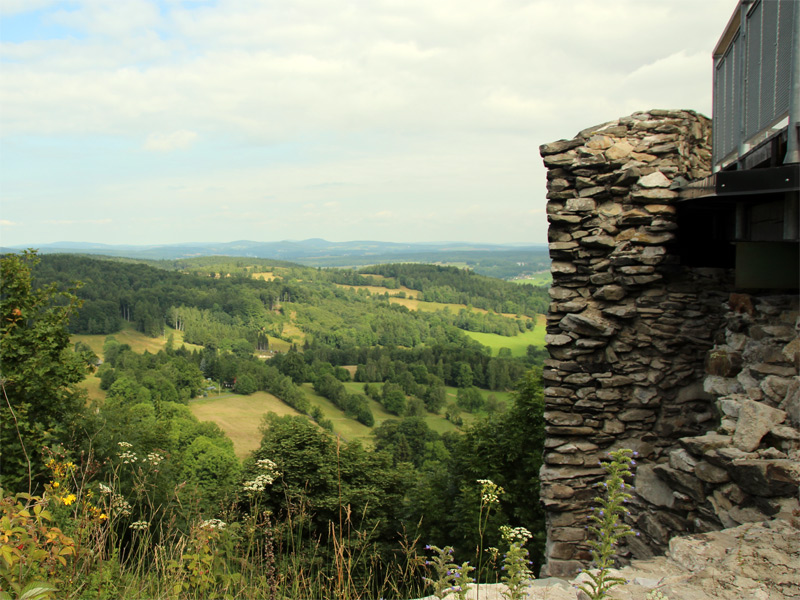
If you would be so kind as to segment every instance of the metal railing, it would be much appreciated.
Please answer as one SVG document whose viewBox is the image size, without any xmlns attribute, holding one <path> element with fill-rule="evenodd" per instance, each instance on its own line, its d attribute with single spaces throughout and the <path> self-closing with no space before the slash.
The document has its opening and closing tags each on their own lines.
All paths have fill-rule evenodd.
<svg viewBox="0 0 800 600">
<path fill-rule="evenodd" d="M 714 52 L 713 159 L 714 171 L 742 158 L 755 145 L 788 126 L 790 152 L 793 135 L 796 139 L 800 104 L 798 81 L 800 22 L 800 3 L 796 0 L 741 0 Z"/>
</svg>

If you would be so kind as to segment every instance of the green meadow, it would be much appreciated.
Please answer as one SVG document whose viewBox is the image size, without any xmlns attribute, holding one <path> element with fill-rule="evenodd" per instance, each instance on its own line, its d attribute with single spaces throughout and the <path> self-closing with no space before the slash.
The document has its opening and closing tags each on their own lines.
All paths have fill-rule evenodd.
<svg viewBox="0 0 800 600">
<path fill-rule="evenodd" d="M 501 348 L 510 348 L 512 356 L 518 357 L 526 355 L 528 345 L 532 345 L 536 347 L 544 347 L 545 343 L 544 337 L 546 332 L 545 327 L 546 318 L 542 315 L 538 315 L 535 329 L 510 337 L 496 334 L 465 331 L 468 336 L 491 349 L 492 356 L 496 356 Z"/>
</svg>

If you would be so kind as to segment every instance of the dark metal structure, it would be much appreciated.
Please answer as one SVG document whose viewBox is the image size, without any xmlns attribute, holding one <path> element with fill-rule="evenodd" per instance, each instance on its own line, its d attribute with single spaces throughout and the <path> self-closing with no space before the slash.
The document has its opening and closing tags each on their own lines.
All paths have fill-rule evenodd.
<svg viewBox="0 0 800 600">
<path fill-rule="evenodd" d="M 713 174 L 704 180 L 691 183 L 680 190 L 679 225 L 682 260 L 688 266 L 735 267 L 737 287 L 749 289 L 797 289 L 800 285 L 800 100 L 800 3 L 796 0 L 740 0 L 714 51 L 713 156 Z"/>
</svg>

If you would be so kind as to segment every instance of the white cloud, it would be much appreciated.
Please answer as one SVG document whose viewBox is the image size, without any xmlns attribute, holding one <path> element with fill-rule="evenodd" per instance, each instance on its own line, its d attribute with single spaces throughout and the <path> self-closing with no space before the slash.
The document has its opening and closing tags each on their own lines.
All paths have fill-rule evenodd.
<svg viewBox="0 0 800 600">
<path fill-rule="evenodd" d="M 0 0 L 0 14 L 7 17 L 15 14 L 23 13 L 48 7 L 59 3 L 62 0 Z"/>
<path fill-rule="evenodd" d="M 416 237 L 539 240 L 544 237 L 544 176 L 537 145 L 573 135 L 583 128 L 642 109 L 656 107 L 710 110 L 711 51 L 737 0 L 671 0 L 667 2 L 632 0 L 496 0 L 472 3 L 461 0 L 376 0 L 344 5 L 323 0 L 294 0 L 268 3 L 257 0 L 219 0 L 211 3 L 81 0 L 55 4 L 42 0 L 26 0 L 32 8 L 53 6 L 47 21 L 76 34 L 59 39 L 0 43 L 3 76 L 0 81 L 0 131 L 5 138 L 54 140 L 80 157 L 84 138 L 114 139 L 120 148 L 103 155 L 109 178 L 88 177 L 78 168 L 73 183 L 38 192 L 37 200 L 70 192 L 106 206 L 107 198 L 124 198 L 107 209 L 117 225 L 136 215 L 127 209 L 149 201 L 156 210 L 201 206 L 210 212 L 230 202 L 229 214 L 287 215 L 281 237 L 304 237 L 303 205 L 312 205 L 325 211 L 314 234 L 334 238 L 332 227 L 375 225 L 374 231 L 390 232 L 401 220 L 435 212 L 439 217 L 402 233 Z M 185 154 L 162 155 L 194 145 L 192 161 L 207 151 L 213 159 L 188 164 Z M 34 149 L 24 159 L 48 172 L 48 159 Z M 492 211 L 455 218 L 461 207 L 488 206 Z M 17 208 L 3 216 L 28 224 L 30 215 Z M 4 11 L 24 11 L 23 2 L 2 0 Z M 197 227 L 184 235 L 197 239 Z M 163 154 L 156 158 L 135 148 Z M 70 216 L 55 209 L 44 214 Z M 163 163 L 169 175 L 154 168 Z"/>
<path fill-rule="evenodd" d="M 154 28 L 162 23 L 157 5 L 146 0 L 115 0 L 111 2 L 104 0 L 83 0 L 76 9 L 71 6 L 66 10 L 58 10 L 49 15 L 47 21 L 80 31 L 111 38 L 117 38 L 128 35 L 138 30 Z"/>
<path fill-rule="evenodd" d="M 144 144 L 144 149 L 155 152 L 169 152 L 174 150 L 187 148 L 194 143 L 198 136 L 195 132 L 191 131 L 181 130 L 166 134 L 149 134 Z"/>
<path fill-rule="evenodd" d="M 109 224 L 113 222 L 113 220 L 109 218 L 104 219 L 89 219 L 79 220 L 65 219 L 47 220 L 46 223 L 56 225 L 105 225 Z"/>
<path fill-rule="evenodd" d="M 19 224 L 15 222 L 8 220 L 4 219 L 0 219 L 0 226 L 8 227 L 12 227 L 20 225 Z"/>
</svg>

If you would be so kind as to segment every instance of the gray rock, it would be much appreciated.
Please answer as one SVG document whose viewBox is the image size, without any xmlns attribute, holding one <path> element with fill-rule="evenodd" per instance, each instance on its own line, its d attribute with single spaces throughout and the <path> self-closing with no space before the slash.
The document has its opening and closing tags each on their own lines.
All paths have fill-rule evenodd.
<svg viewBox="0 0 800 600">
<path fill-rule="evenodd" d="M 738 417 L 741 405 L 741 401 L 735 397 L 725 397 L 717 399 L 717 406 L 721 414 L 730 417 L 734 419 L 738 419 Z"/>
<path fill-rule="evenodd" d="M 565 300 L 576 297 L 578 293 L 568 288 L 562 287 L 550 287 L 548 291 L 550 296 L 555 300 Z"/>
<path fill-rule="evenodd" d="M 672 508 L 675 502 L 675 498 L 671 488 L 662 480 L 657 475 L 654 470 L 654 465 L 639 465 L 636 470 L 634 485 L 635 486 L 636 494 L 648 502 L 657 506 L 668 508 Z"/>
<path fill-rule="evenodd" d="M 782 402 L 787 393 L 791 379 L 774 375 L 768 375 L 761 384 L 760 387 L 764 394 L 776 403 L 776 404 Z"/>
<path fill-rule="evenodd" d="M 620 421 L 616 419 L 610 418 L 605 421 L 603 427 L 602 432 L 615 435 L 625 431 L 625 425 Z"/>
<path fill-rule="evenodd" d="M 800 426 L 800 377 L 794 377 L 787 386 L 786 394 L 779 406 L 780 408 L 786 412 L 793 425 Z"/>
<path fill-rule="evenodd" d="M 586 212 L 595 210 L 596 204 L 594 200 L 590 198 L 583 197 L 579 198 L 573 198 L 566 201 L 566 210 L 576 212 Z"/>
<path fill-rule="evenodd" d="M 567 152 L 544 156 L 543 161 L 546 167 L 558 167 L 571 165 L 577 158 L 577 153 L 573 151 L 569 151 Z"/>
<path fill-rule="evenodd" d="M 651 418 L 655 418 L 655 411 L 647 409 L 642 409 L 636 408 L 627 410 L 619 414 L 619 420 L 625 422 L 634 422 L 643 421 Z M 603 390 L 609 392 L 613 390 Z M 598 392 L 599 397 L 600 392 Z"/>
<path fill-rule="evenodd" d="M 797 494 L 798 486 L 800 486 L 800 462 L 787 459 L 766 460 L 750 459 L 734 460 L 730 472 L 733 479 L 742 490 L 754 496 L 765 497 L 791 496 Z"/>
<path fill-rule="evenodd" d="M 594 186 L 587 188 L 581 189 L 578 194 L 580 198 L 585 198 L 595 196 L 604 193 L 606 190 L 604 186 Z M 593 204 L 590 210 L 594 209 L 595 207 Z"/>
<path fill-rule="evenodd" d="M 582 416 L 578 414 L 556 411 L 546 411 L 544 415 L 546 422 L 553 425 L 566 425 L 570 426 L 581 425 L 584 420 Z"/>
<path fill-rule="evenodd" d="M 587 312 L 580 314 L 569 314 L 560 320 L 560 325 L 563 330 L 570 331 L 582 335 L 592 336 L 596 335 L 605 337 L 613 335 L 616 329 L 615 325 L 597 314 Z"/>
<path fill-rule="evenodd" d="M 597 290 L 593 295 L 594 298 L 610 301 L 618 301 L 625 297 L 626 293 L 625 289 L 618 285 L 605 285 Z"/>
<path fill-rule="evenodd" d="M 711 464 L 705 461 L 700 461 L 695 466 L 694 471 L 698 478 L 705 482 L 717 484 L 729 481 L 730 477 L 726 470 Z"/>
<path fill-rule="evenodd" d="M 545 344 L 553 346 L 562 346 L 570 343 L 573 341 L 571 337 L 567 335 L 561 334 L 553 335 L 547 334 L 549 335 L 545 335 Z"/>
<path fill-rule="evenodd" d="M 684 449 L 680 448 L 671 451 L 669 455 L 669 464 L 673 469 L 677 469 L 691 473 L 693 472 L 698 461 Z"/>
<path fill-rule="evenodd" d="M 702 436 L 680 438 L 679 443 L 692 454 L 696 456 L 702 456 L 714 450 L 731 446 L 731 437 L 714 433 L 709 433 Z M 737 449 L 736 452 L 742 452 Z"/>
<path fill-rule="evenodd" d="M 657 476 L 668 483 L 675 489 L 686 494 L 697 502 L 703 502 L 706 496 L 703 483 L 693 475 L 680 470 L 673 469 L 665 465 L 658 464 L 654 469 Z"/>
<path fill-rule="evenodd" d="M 573 263 L 569 262 L 554 261 L 551 265 L 551 272 L 555 274 L 568 274 L 575 273 L 577 270 L 576 266 Z"/>
<path fill-rule="evenodd" d="M 715 375 L 710 375 L 704 379 L 704 390 L 705 392 L 719 396 L 725 396 L 742 393 L 744 390 L 740 383 L 736 379 L 723 377 Z"/>
<path fill-rule="evenodd" d="M 772 408 L 764 404 L 747 399 L 742 402 L 736 429 L 733 438 L 733 442 L 736 447 L 747 452 L 754 450 L 758 447 L 764 435 L 775 425 L 782 423 L 786 417 L 786 412 Z"/>
<path fill-rule="evenodd" d="M 552 242 L 548 245 L 551 252 L 556 251 L 554 252 L 569 250 L 576 248 L 580 245 L 574 241 L 566 241 L 562 242 Z"/>
<path fill-rule="evenodd" d="M 603 315 L 624 319 L 629 319 L 634 317 L 637 315 L 637 311 L 635 307 L 631 305 L 626 305 L 622 306 L 614 306 L 601 310 Z"/>
<path fill-rule="evenodd" d="M 672 181 L 659 171 L 656 171 L 640 178 L 637 183 L 644 188 L 668 188 Z"/>
<path fill-rule="evenodd" d="M 611 248 L 615 247 L 616 243 L 613 237 L 605 235 L 591 235 L 581 239 L 580 244 L 584 246 L 598 248 Z"/>
<path fill-rule="evenodd" d="M 540 145 L 539 147 L 540 155 L 545 156 L 545 155 L 560 154 L 577 147 L 583 144 L 585 140 L 579 137 L 571 140 L 561 140 L 547 144 Z"/>
</svg>

